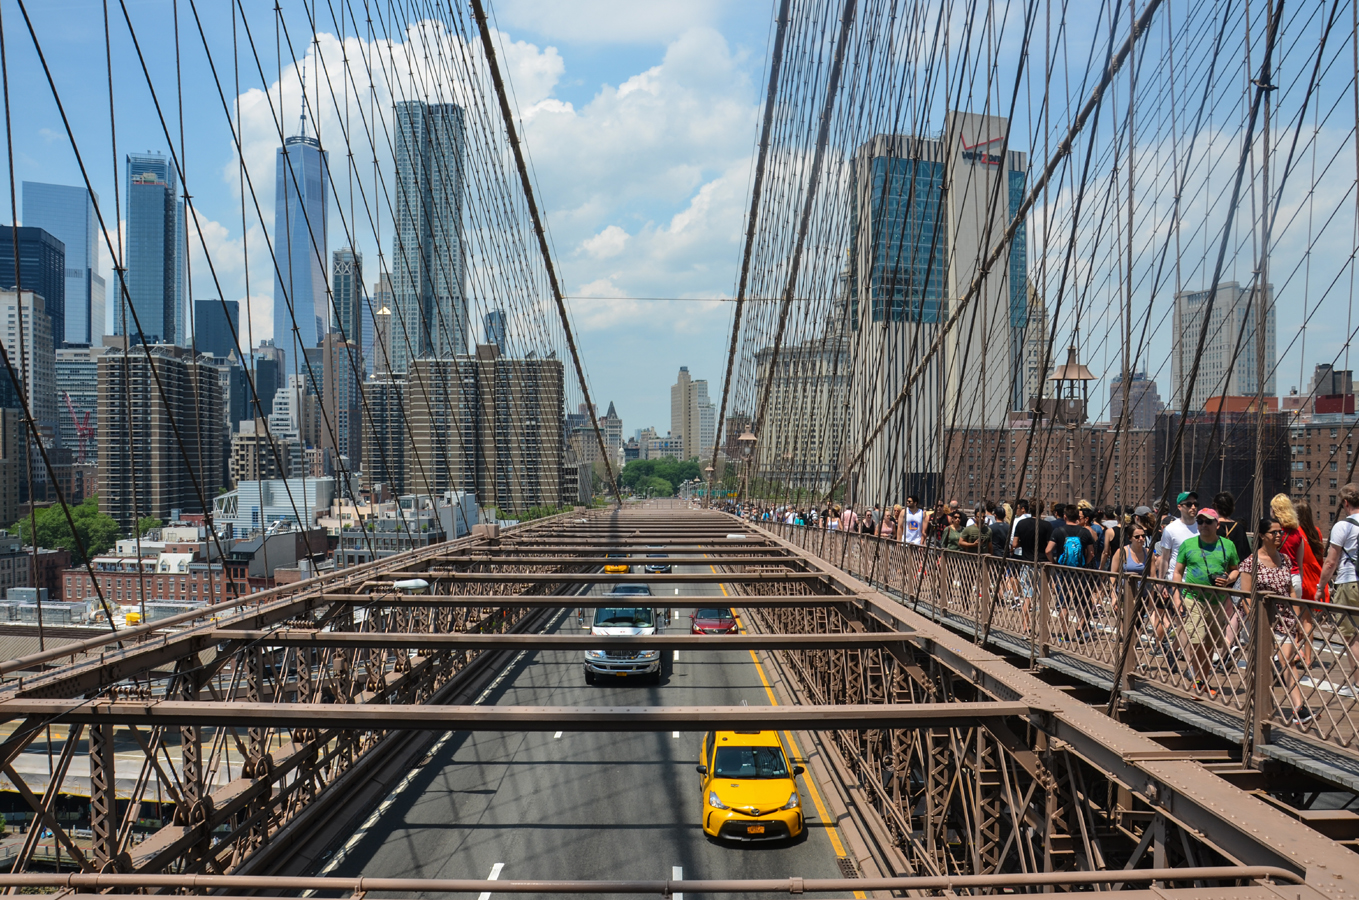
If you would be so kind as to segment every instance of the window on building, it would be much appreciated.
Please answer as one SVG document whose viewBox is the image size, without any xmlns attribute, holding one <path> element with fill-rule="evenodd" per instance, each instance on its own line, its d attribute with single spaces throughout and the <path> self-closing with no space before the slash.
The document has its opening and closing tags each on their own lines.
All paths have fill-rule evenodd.
<svg viewBox="0 0 1359 900">
<path fill-rule="evenodd" d="M 1335 461 L 1331 461 L 1329 465 L 1330 465 L 1330 471 L 1334 472 L 1338 471 L 1338 463 Z"/>
</svg>

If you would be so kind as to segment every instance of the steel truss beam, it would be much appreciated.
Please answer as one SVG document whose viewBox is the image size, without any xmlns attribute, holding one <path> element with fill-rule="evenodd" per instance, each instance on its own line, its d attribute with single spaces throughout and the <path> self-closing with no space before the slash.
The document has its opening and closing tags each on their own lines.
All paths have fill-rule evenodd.
<svg viewBox="0 0 1359 900">
<path fill-rule="evenodd" d="M 826 577 L 818 572 L 790 572 L 726 573 L 706 572 L 649 574 L 571 573 L 567 574 L 549 573 L 466 572 L 446 570 L 407 571 L 403 570 L 375 576 L 377 581 L 393 581 L 414 578 L 453 583 L 570 584 L 607 584 L 626 583 L 665 584 L 781 582 L 785 583 L 822 581 Z"/>
<path fill-rule="evenodd" d="M 778 707 L 519 707 L 237 702 L 173 701 L 93 701 L 81 703 L 17 699 L 0 704 L 0 717 L 15 718 L 31 715 L 45 716 L 71 723 L 102 725 L 192 725 L 204 727 L 265 726 L 294 729 L 316 727 L 367 729 L 466 731 L 611 731 L 626 732 L 727 730 L 731 729 L 798 730 L 943 727 L 1028 715 L 1029 709 L 1024 703 L 1004 702 L 920 704 L 893 706 L 850 705 Z"/>
<path fill-rule="evenodd" d="M 1189 755 L 1167 753 L 1167 748 L 904 606 L 816 556 L 803 552 L 809 568 L 821 570 L 828 582 L 857 598 L 846 608 L 858 629 L 913 633 L 912 648 L 937 669 L 929 680 L 970 698 L 1029 703 L 1027 755 L 1049 801 L 1046 821 L 1033 823 L 1043 834 L 1048 856 L 1031 862 L 1040 868 L 1061 864 L 1076 847 L 1095 866 L 1101 852 L 1086 815 L 1091 799 L 1079 783 L 1066 783 L 1069 774 L 1061 759 L 1072 754 L 1138 800 L 1151 816 L 1175 822 L 1181 831 L 1235 861 L 1282 866 L 1307 875 L 1308 883 L 1329 885 L 1346 894 L 1359 895 L 1359 856 L 1250 794 L 1211 774 Z M 811 690 L 818 703 L 834 703 L 849 695 L 826 680 L 843 675 L 844 662 L 833 666 L 814 652 L 808 652 L 810 673 L 822 683 Z M 962 785 L 956 764 L 946 780 L 925 783 L 921 802 L 953 804 Z M 918 755 L 926 762 L 939 760 L 942 747 L 932 746 Z M 758 596 L 735 598 L 733 604 L 758 609 Z M 805 617 L 821 614 L 811 609 L 800 614 L 810 630 L 827 631 Z M 758 531 L 794 552 L 801 549 L 757 527 Z M 947 751 L 954 756 L 967 749 L 954 738 Z M 959 807 L 969 818 L 978 805 L 972 801 Z M 792 632 L 787 616 L 779 620 L 778 632 Z M 964 821 L 965 833 L 976 834 L 975 826 Z M 845 657 L 858 654 L 836 651 L 824 655 Z M 998 737 L 1005 732 L 986 725 Z"/>
<path fill-rule="evenodd" d="M 330 594 L 324 598 L 327 603 L 382 607 L 408 606 L 413 607 L 498 607 L 559 608 L 565 606 L 576 608 L 616 607 L 618 598 L 601 595 L 575 595 L 567 602 L 555 596 L 494 595 L 482 594 L 428 594 L 412 595 L 387 593 Z M 690 606 L 720 608 L 731 608 L 739 598 L 683 594 L 658 594 L 640 599 L 654 606 L 665 607 Z M 833 606 L 852 602 L 855 597 L 836 593 L 778 595 L 760 598 L 761 606 Z M 624 576 L 623 583 L 633 583 Z"/>
<path fill-rule="evenodd" d="M 323 632 L 281 629 L 272 631 L 219 629 L 211 633 L 216 642 L 234 642 L 270 647 L 378 648 L 431 650 L 462 649 L 522 650 L 627 649 L 679 649 L 736 651 L 756 649 L 853 649 L 890 646 L 911 639 L 912 635 L 904 633 L 838 634 L 817 635 L 801 634 L 740 634 L 718 635 L 672 634 L 617 636 L 554 634 L 443 634 L 384 632 Z"/>
</svg>

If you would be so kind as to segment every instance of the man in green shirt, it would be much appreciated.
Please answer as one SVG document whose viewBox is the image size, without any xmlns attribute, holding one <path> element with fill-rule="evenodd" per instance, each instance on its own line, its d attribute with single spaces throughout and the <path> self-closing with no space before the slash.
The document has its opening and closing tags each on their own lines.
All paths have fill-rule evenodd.
<svg viewBox="0 0 1359 900">
<path fill-rule="evenodd" d="M 1225 588 L 1234 583 L 1239 575 L 1240 560 L 1233 541 L 1218 538 L 1219 514 L 1210 507 L 1197 512 L 1198 535 L 1187 539 L 1180 547 L 1172 580 L 1186 584 L 1181 593 L 1184 609 L 1184 634 L 1190 645 L 1196 689 L 1215 699 L 1219 691 L 1207 682 L 1214 647 L 1222 647 L 1226 621 L 1231 611 L 1231 596 L 1214 590 L 1202 590 L 1189 586 L 1197 585 L 1209 588 Z"/>
<path fill-rule="evenodd" d="M 984 531 L 986 536 L 989 550 L 989 533 L 986 529 L 981 508 L 977 508 L 971 521 L 963 530 L 959 544 L 961 550 L 974 553 L 985 552 L 981 548 L 981 542 Z"/>
</svg>

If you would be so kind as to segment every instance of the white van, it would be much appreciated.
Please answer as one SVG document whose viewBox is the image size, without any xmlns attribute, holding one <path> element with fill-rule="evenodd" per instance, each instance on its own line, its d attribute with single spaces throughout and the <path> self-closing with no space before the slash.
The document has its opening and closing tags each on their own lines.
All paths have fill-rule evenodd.
<svg viewBox="0 0 1359 900">
<path fill-rule="evenodd" d="M 644 584 L 618 584 L 604 597 L 618 599 L 618 606 L 599 607 L 595 610 L 591 625 L 591 635 L 611 636 L 657 635 L 662 613 L 653 607 L 635 605 L 652 596 L 649 586 Z M 596 684 L 601 678 L 640 675 L 649 676 L 655 684 L 660 682 L 662 671 L 660 650 L 586 650 L 583 663 L 586 684 Z"/>
</svg>

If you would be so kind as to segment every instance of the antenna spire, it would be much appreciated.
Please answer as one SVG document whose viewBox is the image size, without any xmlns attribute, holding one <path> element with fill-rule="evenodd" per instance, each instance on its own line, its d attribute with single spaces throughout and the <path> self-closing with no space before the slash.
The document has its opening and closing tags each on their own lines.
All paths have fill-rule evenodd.
<svg viewBox="0 0 1359 900">
<path fill-rule="evenodd" d="M 306 138 L 306 117 L 308 99 L 306 92 L 306 61 L 304 56 L 301 67 L 301 78 L 302 102 L 300 116 L 300 136 Z"/>
</svg>

